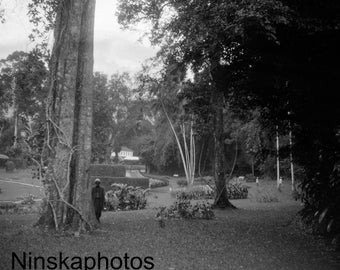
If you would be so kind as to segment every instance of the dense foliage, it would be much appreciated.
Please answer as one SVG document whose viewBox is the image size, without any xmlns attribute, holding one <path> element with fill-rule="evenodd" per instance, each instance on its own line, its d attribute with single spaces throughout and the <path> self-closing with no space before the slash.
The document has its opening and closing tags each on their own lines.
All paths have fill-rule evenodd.
<svg viewBox="0 0 340 270">
<path fill-rule="evenodd" d="M 43 151 L 45 108 L 47 92 L 46 86 L 47 76 L 47 71 L 46 64 L 40 51 L 35 49 L 28 53 L 20 51 L 14 52 L 4 59 L 0 60 L 0 152 L 5 153 L 11 157 L 26 159 L 32 163 L 32 158 L 40 161 Z"/>
<path fill-rule="evenodd" d="M 125 184 L 111 184 L 112 189 L 106 192 L 105 197 L 105 206 L 106 210 L 112 211 L 125 210 L 136 210 L 145 209 L 147 201 L 146 196 L 147 191 L 137 187 L 128 186 Z"/>
<path fill-rule="evenodd" d="M 145 20 L 152 24 L 150 35 L 150 41 L 161 46 L 159 55 L 163 60 L 165 65 L 173 64 L 174 59 L 179 67 L 185 66 L 197 75 L 206 70 L 210 76 L 206 81 L 207 85 L 211 84 L 213 93 L 223 92 L 225 100 L 224 107 L 229 104 L 237 108 L 244 108 L 245 105 L 259 108 L 261 125 L 267 128 L 272 137 L 278 125 L 281 133 L 285 134 L 290 124 L 294 132 L 294 154 L 295 162 L 302 166 L 305 176 L 301 179 L 304 207 L 303 215 L 321 224 L 324 232 L 340 233 L 340 204 L 339 155 L 340 140 L 339 136 L 340 110 L 336 93 L 339 83 L 339 38 L 339 15 L 340 5 L 338 1 L 305 1 L 275 0 L 255 1 L 251 0 L 241 1 L 194 1 L 186 2 L 174 0 L 155 1 L 120 1 L 119 21 L 126 27 L 132 24 Z M 247 151 L 251 156 L 256 148 L 252 138 L 247 138 Z"/>
<path fill-rule="evenodd" d="M 120 0 L 118 20 L 125 27 L 144 20 L 151 24 L 150 42 L 161 47 L 157 59 L 163 66 L 155 77 L 150 74 L 150 70 L 143 70 L 138 76 L 135 88 L 126 74 L 114 74 L 110 79 L 104 74 L 95 74 L 93 161 L 107 162 L 112 151 L 118 152 L 123 144 L 133 148 L 143 159 L 149 169 L 172 173 L 181 171 L 179 153 L 169 126 L 164 115 L 164 109 L 168 113 L 177 131 L 182 123 L 193 120 L 198 152 L 198 174 L 216 172 L 216 162 L 221 159 L 224 171 L 218 172 L 224 181 L 233 175 L 247 173 L 273 175 L 276 155 L 274 144 L 276 127 L 280 133 L 281 145 L 280 153 L 283 175 L 289 175 L 289 154 L 288 131 L 293 131 L 293 154 L 297 177 L 300 181 L 301 198 L 304 204 L 303 216 L 322 231 L 337 235 L 340 230 L 340 163 L 340 108 L 336 93 L 339 85 L 339 62 L 340 6 L 339 1 L 274 0 L 189 1 L 169 0 L 148 1 L 136 0 Z M 13 104 L 14 95 L 18 109 L 18 114 L 24 119 L 38 116 L 44 102 L 43 79 L 46 73 L 44 65 L 36 54 L 25 54 L 17 51 L 1 62 L 6 65 L 1 74 L 0 89 L 0 131 L 1 150 L 15 154 L 18 149 L 9 149 L 13 142 L 13 119 L 6 119 L 3 115 Z M 45 27 L 42 32 L 35 30 L 33 38 L 38 37 L 53 28 L 55 11 L 59 1 L 47 1 L 33 0 L 29 8 L 32 22 L 38 25 L 42 20 Z M 40 134 L 40 137 L 30 136 L 28 142 L 42 153 L 43 125 L 36 124 L 31 130 L 31 134 Z M 220 143 L 222 155 L 216 156 L 216 138 Z M 13 80 L 18 87 L 12 88 Z M 4 16 L 0 10 L 0 21 Z M 43 123 L 42 118 L 35 123 Z"/>
<path fill-rule="evenodd" d="M 238 183 L 232 183 L 234 182 L 227 184 L 227 193 L 229 198 L 232 199 L 246 199 L 248 196 L 248 187 L 243 185 L 244 184 Z"/>
<path fill-rule="evenodd" d="M 149 187 L 152 188 L 164 187 L 169 185 L 169 181 L 168 181 L 164 179 L 158 179 L 150 178 L 149 181 Z"/>
<path fill-rule="evenodd" d="M 165 220 L 173 218 L 196 219 L 205 219 L 209 220 L 214 218 L 215 216 L 210 204 L 206 202 L 199 202 L 195 204 L 191 204 L 190 200 L 184 199 L 177 199 L 174 204 L 169 207 L 160 207 L 160 208 L 155 217 L 161 227 L 165 227 Z"/>
</svg>

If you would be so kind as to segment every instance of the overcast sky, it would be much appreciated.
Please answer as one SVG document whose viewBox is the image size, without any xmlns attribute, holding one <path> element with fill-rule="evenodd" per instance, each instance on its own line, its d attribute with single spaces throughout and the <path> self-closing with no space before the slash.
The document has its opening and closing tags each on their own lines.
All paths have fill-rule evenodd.
<svg viewBox="0 0 340 270">
<path fill-rule="evenodd" d="M 143 33 L 142 31 L 124 31 L 120 29 L 115 14 L 117 0 L 97 0 L 96 9 L 94 48 L 94 70 L 103 72 L 109 75 L 117 71 L 121 72 L 126 71 L 134 73 L 140 69 L 143 61 L 155 55 L 156 49 L 151 47 L 145 39 L 142 44 L 139 40 Z M 28 20 L 26 7 L 28 0 L 2 0 L 2 5 L 5 9 L 6 24 L 0 24 L 0 59 L 4 58 L 14 51 L 19 50 L 28 51 L 33 47 L 28 38 L 31 30 L 31 26 Z"/>
</svg>

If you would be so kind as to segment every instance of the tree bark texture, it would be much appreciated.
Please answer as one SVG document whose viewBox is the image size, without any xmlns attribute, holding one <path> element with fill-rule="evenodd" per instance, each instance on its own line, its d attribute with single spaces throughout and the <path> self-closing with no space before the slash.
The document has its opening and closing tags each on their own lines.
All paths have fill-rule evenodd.
<svg viewBox="0 0 340 270">
<path fill-rule="evenodd" d="M 229 202 L 226 187 L 225 157 L 224 152 L 224 134 L 223 109 L 224 101 L 223 92 L 215 91 L 214 96 L 215 96 L 214 101 L 215 110 L 214 145 L 214 171 L 216 190 L 216 195 L 214 203 L 215 207 L 221 208 L 232 207 L 232 204 Z"/>
<path fill-rule="evenodd" d="M 48 168 L 45 181 L 45 187 L 47 203 L 39 222 L 46 225 L 53 225 L 57 230 L 69 225 L 73 225 L 78 229 L 84 228 L 85 223 L 89 228 L 96 226 L 96 221 L 90 195 L 90 182 L 88 170 L 91 156 L 92 110 L 93 74 L 93 45 L 95 0 L 64 0 L 59 3 L 54 34 L 54 43 L 50 67 L 50 90 L 47 111 L 47 131 L 46 146 L 48 150 Z"/>
<path fill-rule="evenodd" d="M 215 197 L 214 206 L 220 208 L 225 208 L 229 207 L 236 208 L 229 202 L 226 187 L 227 183 L 227 178 L 225 167 L 224 140 L 224 123 L 223 110 L 225 103 L 225 97 L 224 92 L 228 90 L 228 79 L 226 76 L 228 73 L 227 69 L 219 64 L 219 55 L 215 55 L 211 57 L 211 77 L 215 84 L 215 88 L 212 94 L 212 98 L 214 109 L 214 168 L 214 174 L 216 189 L 216 193 Z"/>
</svg>

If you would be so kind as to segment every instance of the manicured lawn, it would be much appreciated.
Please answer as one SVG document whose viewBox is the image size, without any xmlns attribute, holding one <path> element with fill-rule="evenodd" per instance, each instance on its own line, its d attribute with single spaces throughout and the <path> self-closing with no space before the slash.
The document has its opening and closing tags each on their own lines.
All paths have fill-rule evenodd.
<svg viewBox="0 0 340 270">
<path fill-rule="evenodd" d="M 43 193 L 40 187 L 41 185 L 40 181 L 32 178 L 32 173 L 31 169 L 21 170 L 17 170 L 11 173 L 7 172 L 3 169 L 0 169 L 0 187 L 2 192 L 0 194 L 0 201 L 14 201 L 21 197 L 29 195 L 27 194 L 31 194 L 38 198 L 43 198 Z"/>
<path fill-rule="evenodd" d="M 298 229 L 296 216 L 301 207 L 299 203 L 291 200 L 289 184 L 285 185 L 282 192 L 276 194 L 274 181 L 260 184 L 278 197 L 280 201 L 271 203 L 258 203 L 255 198 L 257 190 L 256 184 L 250 184 L 250 199 L 232 201 L 238 210 L 214 210 L 216 218 L 212 220 L 167 220 L 165 228 L 161 228 L 154 218 L 156 211 L 154 207 L 171 204 L 174 200 L 169 193 L 169 188 L 175 186 L 175 180 L 171 180 L 170 187 L 164 187 L 153 190 L 150 195 L 148 208 L 140 211 L 112 212 L 104 212 L 100 229 L 90 234 L 84 234 L 79 237 L 71 236 L 63 236 L 46 233 L 32 226 L 37 219 L 37 214 L 16 215 L 12 214 L 0 214 L 0 270 L 10 270 L 12 251 L 21 256 L 22 252 L 31 252 L 31 256 L 58 256 L 60 251 L 65 256 L 96 257 L 98 253 L 109 258 L 116 256 L 124 257 L 125 253 L 131 258 L 136 256 L 141 258 L 153 257 L 154 269 L 161 270 L 175 269 L 180 270 L 267 269 L 340 269 L 340 262 L 339 253 L 333 250 L 323 240 L 307 234 Z M 123 267 L 115 269 L 129 269 Z"/>
<path fill-rule="evenodd" d="M 340 263 L 335 261 L 338 254 L 327 249 L 323 242 L 296 229 L 292 219 L 299 209 L 298 205 L 276 209 L 221 211 L 215 211 L 216 219 L 212 220 L 175 220 L 167 221 L 165 228 L 160 228 L 158 224 L 153 218 L 155 211 L 151 210 L 111 213 L 104 213 L 101 230 L 88 235 L 82 235 L 78 238 L 69 236 L 65 237 L 47 234 L 31 227 L 37 217 L 33 215 L 0 215 L 0 247 L 2 251 L 0 257 L 1 269 L 11 269 L 11 252 L 32 252 L 32 256 L 56 256 L 60 251 L 66 256 L 97 256 L 98 252 L 108 257 L 122 256 L 126 253 L 131 257 L 135 256 L 144 257 L 150 256 L 154 259 L 155 269 L 163 270 L 172 268 L 180 270 L 189 269 L 282 269 L 339 269 Z"/>
</svg>

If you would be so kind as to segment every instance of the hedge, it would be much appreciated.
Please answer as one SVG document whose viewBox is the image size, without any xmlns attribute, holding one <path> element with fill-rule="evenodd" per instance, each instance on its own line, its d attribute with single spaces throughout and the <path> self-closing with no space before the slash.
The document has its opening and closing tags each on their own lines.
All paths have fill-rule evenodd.
<svg viewBox="0 0 340 270">
<path fill-rule="evenodd" d="M 91 164 L 89 169 L 90 171 L 90 176 L 97 177 L 95 178 L 108 177 L 125 177 L 126 175 L 126 170 L 124 166 L 122 165 L 99 164 L 98 164 Z"/>
<path fill-rule="evenodd" d="M 144 188 L 149 188 L 149 179 L 147 178 L 137 178 L 117 177 L 99 177 L 91 176 L 90 181 L 91 179 L 91 184 L 94 185 L 94 181 L 96 178 L 100 178 L 101 182 L 101 186 L 107 191 L 111 189 L 111 184 L 116 183 L 121 183 L 126 184 L 129 186 L 139 187 Z"/>
<path fill-rule="evenodd" d="M 125 168 L 128 170 L 138 170 L 144 172 L 146 171 L 146 165 L 128 165 L 124 164 Z"/>
</svg>

